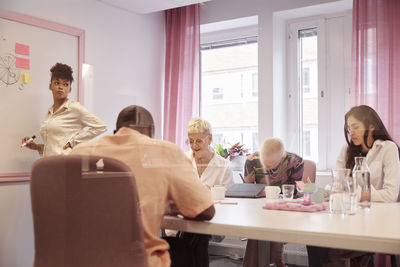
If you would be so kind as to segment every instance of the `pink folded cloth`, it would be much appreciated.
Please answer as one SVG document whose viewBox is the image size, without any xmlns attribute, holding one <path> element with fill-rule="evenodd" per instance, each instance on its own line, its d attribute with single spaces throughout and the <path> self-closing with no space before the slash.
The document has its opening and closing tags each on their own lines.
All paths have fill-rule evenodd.
<svg viewBox="0 0 400 267">
<path fill-rule="evenodd" d="M 325 202 L 321 203 L 313 203 L 310 205 L 306 206 L 299 202 L 284 201 L 280 201 L 278 202 L 274 202 L 266 203 L 263 207 L 263 209 L 281 210 L 292 211 L 311 212 L 315 212 L 325 210 L 327 210 L 329 206 L 329 203 Z"/>
</svg>

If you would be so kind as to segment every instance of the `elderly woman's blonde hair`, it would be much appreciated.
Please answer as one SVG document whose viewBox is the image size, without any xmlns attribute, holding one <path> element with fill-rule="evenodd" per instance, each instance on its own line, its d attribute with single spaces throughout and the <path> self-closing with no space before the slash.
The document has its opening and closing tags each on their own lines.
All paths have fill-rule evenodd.
<svg viewBox="0 0 400 267">
<path fill-rule="evenodd" d="M 189 122 L 187 128 L 188 135 L 189 134 L 204 134 L 206 135 L 211 134 L 211 124 L 207 121 L 200 118 L 192 118 Z"/>
<path fill-rule="evenodd" d="M 265 160 L 276 160 L 283 156 L 285 150 L 284 145 L 282 140 L 278 138 L 270 138 L 266 140 L 265 140 L 260 150 L 260 159 L 262 164 L 264 164 Z"/>
</svg>

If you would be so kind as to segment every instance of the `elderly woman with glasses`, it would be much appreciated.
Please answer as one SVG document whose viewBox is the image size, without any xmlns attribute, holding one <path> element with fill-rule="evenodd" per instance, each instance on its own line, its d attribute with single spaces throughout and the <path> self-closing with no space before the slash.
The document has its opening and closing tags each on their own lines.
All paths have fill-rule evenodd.
<svg viewBox="0 0 400 267">
<path fill-rule="evenodd" d="M 186 152 L 186 156 L 190 159 L 199 176 L 201 183 L 206 187 L 210 188 L 217 184 L 228 188 L 232 183 L 233 173 L 229 166 L 229 161 L 221 157 L 211 148 L 212 136 L 210 123 L 200 118 L 194 118 L 189 121 L 187 128 L 188 135 L 187 144 L 190 145 L 191 150 Z M 170 230 L 165 230 L 170 247 L 172 267 L 209 267 L 208 245 L 210 238 L 220 242 L 222 237 L 213 236 L 183 232 L 177 232 Z"/>
<path fill-rule="evenodd" d="M 200 118 L 194 118 L 189 121 L 187 128 L 188 136 L 187 144 L 190 145 L 191 151 L 186 152 L 186 154 L 191 161 L 194 167 L 197 170 L 201 183 L 210 188 L 216 185 L 221 185 L 227 188 L 232 184 L 232 178 L 233 176 L 232 171 L 229 166 L 229 161 L 220 156 L 211 148 L 212 136 L 210 123 Z"/>
</svg>

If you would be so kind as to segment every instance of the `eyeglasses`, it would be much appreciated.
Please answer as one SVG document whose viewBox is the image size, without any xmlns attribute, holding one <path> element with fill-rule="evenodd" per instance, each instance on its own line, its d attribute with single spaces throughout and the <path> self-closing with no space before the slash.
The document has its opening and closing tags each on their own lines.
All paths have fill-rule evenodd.
<svg viewBox="0 0 400 267">
<path fill-rule="evenodd" d="M 209 136 L 208 134 L 205 138 L 201 139 L 202 138 L 194 139 L 187 139 L 185 143 L 188 145 L 192 145 L 194 144 L 198 145 L 202 145 Z"/>
<path fill-rule="evenodd" d="M 356 125 L 349 126 L 348 125 L 345 129 L 347 133 L 353 132 L 355 131 L 359 131 L 357 130 L 361 129 L 361 125 L 355 124 Z"/>
</svg>

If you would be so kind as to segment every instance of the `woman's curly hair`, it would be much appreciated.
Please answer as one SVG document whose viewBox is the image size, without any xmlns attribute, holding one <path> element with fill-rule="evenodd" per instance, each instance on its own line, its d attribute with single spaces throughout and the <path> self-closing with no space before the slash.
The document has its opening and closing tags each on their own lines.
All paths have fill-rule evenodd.
<svg viewBox="0 0 400 267">
<path fill-rule="evenodd" d="M 50 69 L 51 75 L 51 81 L 55 79 L 63 79 L 67 80 L 72 83 L 74 79 L 72 74 L 73 72 L 72 68 L 68 65 L 61 63 L 57 63 Z"/>
</svg>

